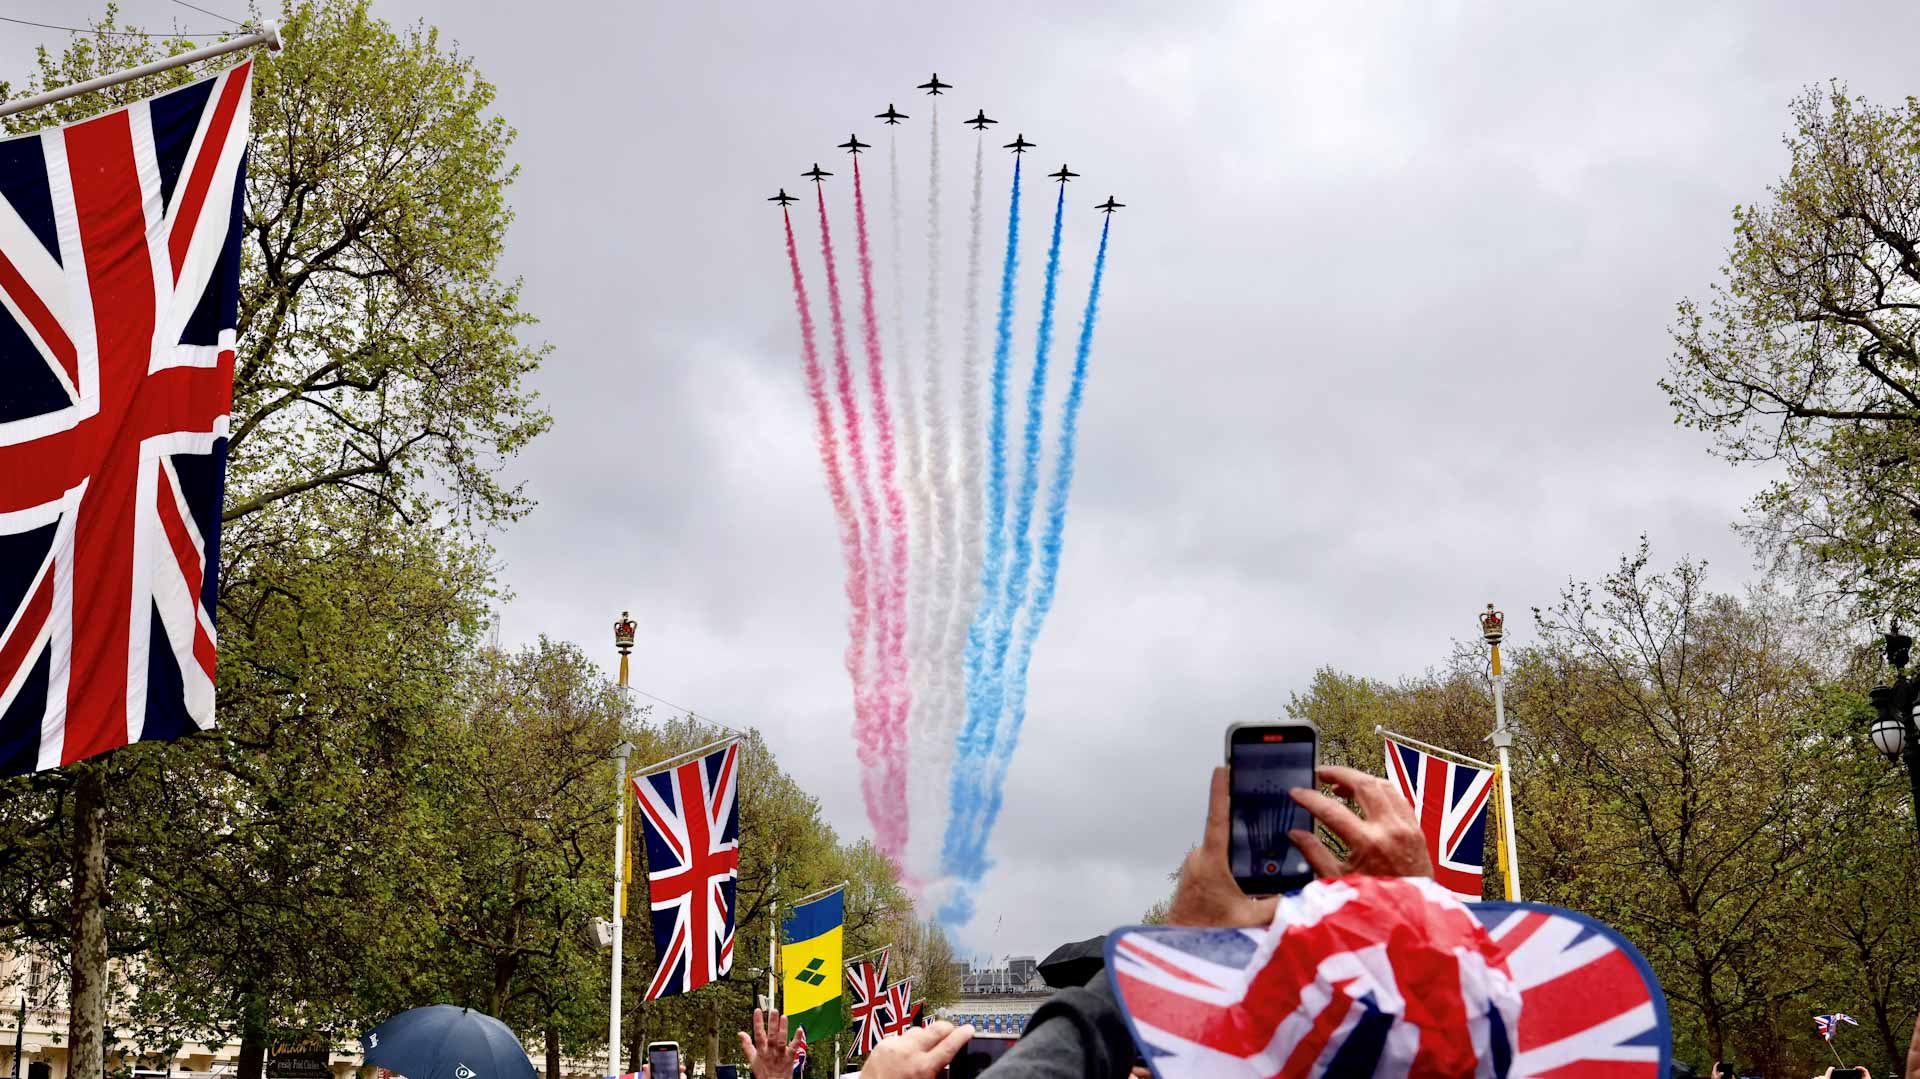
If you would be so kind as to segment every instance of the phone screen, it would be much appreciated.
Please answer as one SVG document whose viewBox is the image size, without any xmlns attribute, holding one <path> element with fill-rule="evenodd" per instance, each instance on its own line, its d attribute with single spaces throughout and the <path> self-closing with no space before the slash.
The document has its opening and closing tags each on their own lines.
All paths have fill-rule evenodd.
<svg viewBox="0 0 1920 1079">
<path fill-rule="evenodd" d="M 680 1079 L 679 1051 L 674 1048 L 662 1048 L 650 1048 L 648 1054 L 649 1069 L 652 1079 Z"/>
<path fill-rule="evenodd" d="M 1234 877 L 1249 895 L 1270 895 L 1300 889 L 1313 879 L 1312 871 L 1287 834 L 1290 829 L 1311 830 L 1314 818 L 1288 794 L 1293 788 L 1315 788 L 1316 731 L 1308 726 L 1280 725 L 1237 728 L 1232 732 L 1229 749 L 1231 834 L 1228 860 Z"/>
<path fill-rule="evenodd" d="M 952 1060 L 949 1066 L 948 1079 L 974 1079 L 1002 1056 L 1018 1040 L 1010 1037 L 986 1035 L 975 1035 Z"/>
</svg>

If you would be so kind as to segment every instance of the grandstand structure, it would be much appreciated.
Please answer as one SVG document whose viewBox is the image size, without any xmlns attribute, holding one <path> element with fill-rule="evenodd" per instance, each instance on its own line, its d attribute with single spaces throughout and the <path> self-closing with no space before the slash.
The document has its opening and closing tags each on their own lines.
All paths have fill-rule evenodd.
<svg viewBox="0 0 1920 1079">
<path fill-rule="evenodd" d="M 1054 991 L 1039 977 L 1036 958 L 1029 956 L 1009 956 L 1003 965 L 968 969 L 960 975 L 960 997 L 953 1004 L 938 1011 L 937 1016 L 959 1025 L 971 1023 L 979 1032 L 1018 1035 L 1023 1031 L 1029 1018 Z"/>
</svg>

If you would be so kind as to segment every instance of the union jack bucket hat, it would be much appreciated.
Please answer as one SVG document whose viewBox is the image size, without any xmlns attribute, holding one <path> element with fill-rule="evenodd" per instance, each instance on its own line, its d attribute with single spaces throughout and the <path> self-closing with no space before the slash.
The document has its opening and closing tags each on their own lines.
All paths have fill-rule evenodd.
<svg viewBox="0 0 1920 1079">
<path fill-rule="evenodd" d="M 1614 930 L 1577 912 L 1539 904 L 1498 902 L 1464 904 L 1430 879 L 1354 877 L 1315 882 L 1282 899 L 1268 930 L 1137 927 L 1113 933 L 1106 944 L 1107 969 L 1134 1039 L 1158 1079 L 1303 1079 L 1369 1077 L 1420 1079 L 1666 1079 L 1671 1062 L 1671 1029 L 1660 984 L 1637 949 Z"/>
</svg>

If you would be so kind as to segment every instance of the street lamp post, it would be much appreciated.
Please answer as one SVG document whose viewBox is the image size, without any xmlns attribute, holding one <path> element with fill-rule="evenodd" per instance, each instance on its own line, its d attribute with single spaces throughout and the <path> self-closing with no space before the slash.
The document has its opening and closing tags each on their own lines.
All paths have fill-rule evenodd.
<svg viewBox="0 0 1920 1079">
<path fill-rule="evenodd" d="M 1916 701 L 1920 699 L 1920 679 L 1908 680 L 1906 670 L 1910 660 L 1913 638 L 1900 633 L 1897 621 L 1884 638 L 1885 657 L 1896 670 L 1896 678 L 1892 686 L 1877 686 L 1869 692 L 1876 715 L 1870 730 L 1871 741 L 1889 760 L 1902 760 L 1910 781 L 1916 829 L 1920 829 L 1920 732 L 1914 717 Z"/>
<path fill-rule="evenodd" d="M 1513 740 L 1504 712 L 1504 688 L 1506 677 L 1502 668 L 1500 646 L 1504 638 L 1504 614 L 1489 603 L 1486 610 L 1479 618 L 1483 637 L 1490 649 L 1489 675 L 1495 706 L 1495 726 L 1490 739 L 1496 748 L 1499 767 L 1502 836 L 1496 842 L 1503 843 L 1507 856 L 1507 879 L 1503 882 L 1507 900 L 1517 902 L 1521 900 L 1517 849 L 1515 845 L 1511 785 L 1511 769 L 1509 753 Z"/>
</svg>

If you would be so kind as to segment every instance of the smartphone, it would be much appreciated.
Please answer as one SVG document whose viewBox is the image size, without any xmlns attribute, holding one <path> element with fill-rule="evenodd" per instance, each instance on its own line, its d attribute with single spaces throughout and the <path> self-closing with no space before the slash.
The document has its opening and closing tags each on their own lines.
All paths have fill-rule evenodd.
<svg viewBox="0 0 1920 1079">
<path fill-rule="evenodd" d="M 1834 1068 L 1830 1074 L 1831 1079 L 1864 1079 L 1864 1070 L 1859 1068 Z"/>
<path fill-rule="evenodd" d="M 648 1043 L 647 1056 L 651 1079 L 680 1079 L 680 1045 L 673 1041 L 657 1041 Z"/>
<path fill-rule="evenodd" d="M 952 1060 L 948 1067 L 948 1079 L 975 1079 L 1006 1052 L 1018 1039 L 1013 1035 L 990 1034 L 976 1034 Z"/>
<path fill-rule="evenodd" d="M 1227 760 L 1230 778 L 1230 821 L 1229 864 L 1235 880 L 1248 895 L 1274 895 L 1297 890 L 1314 880 L 1313 872 L 1287 835 L 1290 829 L 1312 830 L 1315 820 L 1290 797 L 1295 788 L 1314 789 L 1318 729 L 1309 721 L 1271 724 L 1235 724 L 1227 731 Z"/>
</svg>

